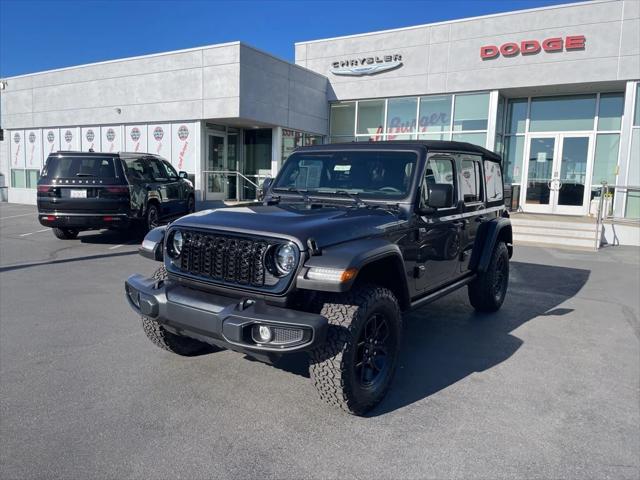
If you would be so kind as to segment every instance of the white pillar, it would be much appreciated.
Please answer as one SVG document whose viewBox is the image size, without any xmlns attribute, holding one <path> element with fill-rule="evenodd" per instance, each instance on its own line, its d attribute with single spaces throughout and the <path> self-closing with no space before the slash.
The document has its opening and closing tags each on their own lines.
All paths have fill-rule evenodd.
<svg viewBox="0 0 640 480">
<path fill-rule="evenodd" d="M 493 151 L 495 143 L 496 133 L 498 104 L 499 100 L 499 91 L 495 90 L 490 91 L 489 104 L 487 134 L 485 148 Z"/>
<path fill-rule="evenodd" d="M 636 81 L 626 81 L 625 93 L 624 110 L 622 121 L 620 140 L 620 152 L 618 162 L 618 174 L 616 180 L 616 185 L 624 185 L 628 184 L 627 178 L 629 163 L 630 163 L 631 137 L 633 122 L 636 87 Z M 624 216 L 624 210 L 626 199 L 626 194 L 622 191 L 617 189 L 614 199 L 614 216 L 619 217 Z"/>
<path fill-rule="evenodd" d="M 277 126 L 272 129 L 272 144 L 271 167 L 271 175 L 275 177 L 281 166 L 282 146 L 282 127 Z"/>
</svg>

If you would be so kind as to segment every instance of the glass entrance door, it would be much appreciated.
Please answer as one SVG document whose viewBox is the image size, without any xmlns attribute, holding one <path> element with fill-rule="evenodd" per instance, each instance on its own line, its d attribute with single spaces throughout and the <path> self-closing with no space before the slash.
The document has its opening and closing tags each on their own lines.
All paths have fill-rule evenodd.
<svg viewBox="0 0 640 480">
<path fill-rule="evenodd" d="M 521 201 L 524 211 L 531 212 L 582 215 L 587 214 L 590 185 L 588 183 L 592 160 L 592 134 L 570 133 L 530 136 L 525 161 L 526 178 Z"/>
<path fill-rule="evenodd" d="M 207 157 L 206 168 L 203 173 L 206 186 L 206 195 L 205 200 L 226 200 L 228 193 L 228 183 L 227 176 L 224 172 L 228 171 L 228 164 L 226 142 L 226 135 L 222 135 L 209 133 L 207 136 Z"/>
</svg>

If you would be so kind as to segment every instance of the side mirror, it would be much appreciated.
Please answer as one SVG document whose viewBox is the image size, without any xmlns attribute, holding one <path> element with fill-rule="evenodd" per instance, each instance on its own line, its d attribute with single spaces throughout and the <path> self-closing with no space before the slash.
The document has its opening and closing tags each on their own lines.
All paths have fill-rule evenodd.
<svg viewBox="0 0 640 480">
<path fill-rule="evenodd" d="M 271 186 L 273 182 L 273 178 L 271 177 L 266 177 L 263 182 L 258 193 L 258 200 L 262 200 L 265 196 Z"/>
<path fill-rule="evenodd" d="M 428 194 L 427 205 L 430 207 L 435 209 L 451 207 L 453 204 L 453 186 L 448 184 L 434 184 L 428 186 Z"/>
<path fill-rule="evenodd" d="M 188 179 L 188 173 L 185 171 L 179 171 L 178 176 L 183 179 Z"/>
</svg>

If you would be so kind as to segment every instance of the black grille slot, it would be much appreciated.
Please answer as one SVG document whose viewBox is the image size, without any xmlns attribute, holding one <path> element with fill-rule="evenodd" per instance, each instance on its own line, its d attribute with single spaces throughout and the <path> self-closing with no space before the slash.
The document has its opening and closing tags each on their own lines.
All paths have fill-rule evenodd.
<svg viewBox="0 0 640 480">
<path fill-rule="evenodd" d="M 183 246 L 178 267 L 183 272 L 202 277 L 227 283 L 260 287 L 264 286 L 267 275 L 265 267 L 265 255 L 269 246 L 267 241 L 190 231 L 183 231 Z"/>
</svg>

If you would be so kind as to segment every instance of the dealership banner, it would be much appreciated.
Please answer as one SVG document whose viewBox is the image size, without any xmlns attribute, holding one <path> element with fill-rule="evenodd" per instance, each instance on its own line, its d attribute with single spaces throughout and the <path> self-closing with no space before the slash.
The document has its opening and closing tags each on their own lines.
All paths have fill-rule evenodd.
<svg viewBox="0 0 640 480">
<path fill-rule="evenodd" d="M 61 150 L 71 150 L 80 151 L 80 127 L 70 127 L 68 128 L 60 128 L 60 136 Z"/>
<path fill-rule="evenodd" d="M 81 133 L 81 144 L 82 146 L 81 150 L 87 152 L 91 150 L 99 153 L 101 150 L 100 126 L 91 126 L 89 127 L 83 127 Z"/>
<path fill-rule="evenodd" d="M 129 152 L 139 152 L 144 153 L 148 152 L 147 147 L 147 125 L 127 125 L 125 128 L 125 150 Z"/>
<path fill-rule="evenodd" d="M 43 129 L 42 132 L 43 160 L 43 166 L 49 154 L 53 153 L 60 150 L 60 133 L 59 129 Z"/>
<path fill-rule="evenodd" d="M 42 165 L 42 135 L 41 130 L 26 130 L 25 133 L 26 147 L 25 151 L 26 157 L 26 169 L 40 169 Z"/>
<path fill-rule="evenodd" d="M 25 140 L 24 136 L 25 134 L 24 130 L 14 130 L 10 132 L 10 161 L 12 169 L 19 169 L 25 167 Z"/>
<path fill-rule="evenodd" d="M 185 171 L 195 175 L 196 136 L 196 129 L 198 126 L 198 122 L 182 122 L 172 124 L 172 149 L 171 164 L 179 171 Z"/>
<path fill-rule="evenodd" d="M 117 152 L 122 150 L 122 136 L 121 134 L 122 130 L 121 126 L 117 125 L 101 127 L 101 135 L 102 151 L 105 152 L 112 153 Z"/>
<path fill-rule="evenodd" d="M 171 159 L 171 124 L 165 123 L 167 124 L 149 124 L 147 128 L 148 149 L 148 153 L 160 155 L 169 160 Z"/>
</svg>

